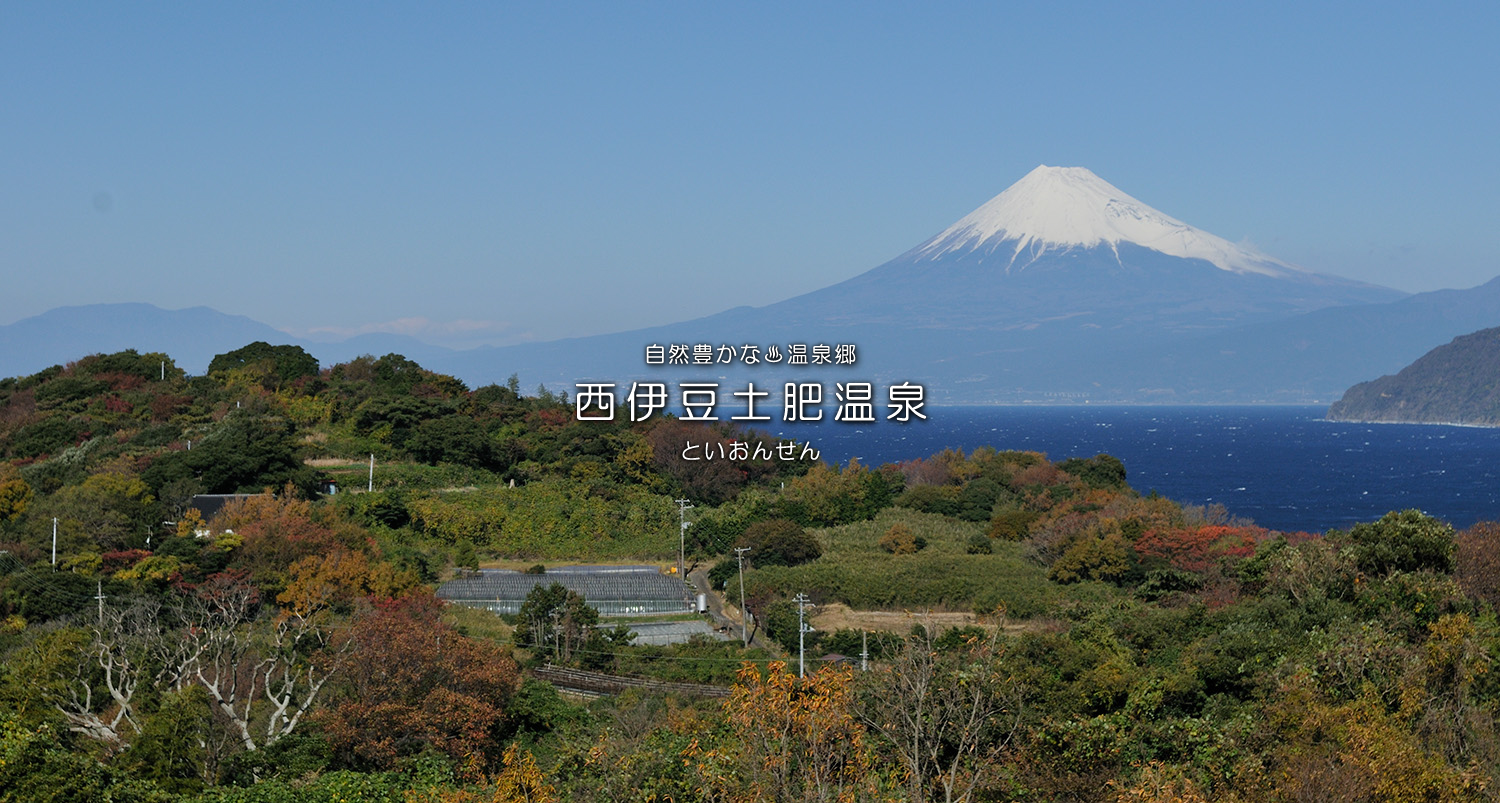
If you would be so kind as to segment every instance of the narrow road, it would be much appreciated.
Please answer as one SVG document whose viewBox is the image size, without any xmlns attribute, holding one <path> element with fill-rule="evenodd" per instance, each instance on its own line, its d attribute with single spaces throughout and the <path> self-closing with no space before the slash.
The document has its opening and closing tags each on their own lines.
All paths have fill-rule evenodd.
<svg viewBox="0 0 1500 803">
<path fill-rule="evenodd" d="M 695 592 L 706 594 L 708 610 L 716 628 L 728 626 L 730 635 L 737 639 L 741 637 L 741 623 L 736 608 L 734 617 L 726 610 L 724 601 L 720 594 L 710 586 L 707 567 L 698 567 L 689 573 L 688 578 Z M 759 633 L 749 646 L 763 646 Z"/>
</svg>

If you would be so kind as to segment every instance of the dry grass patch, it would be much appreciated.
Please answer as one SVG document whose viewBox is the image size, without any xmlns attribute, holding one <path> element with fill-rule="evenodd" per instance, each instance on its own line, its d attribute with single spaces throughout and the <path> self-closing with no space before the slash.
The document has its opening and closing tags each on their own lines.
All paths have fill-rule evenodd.
<svg viewBox="0 0 1500 803">
<path fill-rule="evenodd" d="M 907 633 L 915 623 L 940 631 L 955 627 L 978 625 L 993 627 L 997 622 L 991 617 L 981 617 L 971 612 L 938 611 L 920 610 L 898 611 L 856 610 L 840 603 L 828 603 L 814 609 L 811 620 L 814 627 L 824 632 L 846 629 Z M 1038 629 L 1033 622 L 1018 622 L 1007 619 L 999 624 L 1003 631 L 1009 634 Z"/>
</svg>

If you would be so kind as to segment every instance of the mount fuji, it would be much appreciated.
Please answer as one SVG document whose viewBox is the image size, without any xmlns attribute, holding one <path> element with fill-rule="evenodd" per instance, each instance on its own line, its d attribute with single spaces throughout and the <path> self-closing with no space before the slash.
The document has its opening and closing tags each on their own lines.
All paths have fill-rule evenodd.
<svg viewBox="0 0 1500 803">
<path fill-rule="evenodd" d="M 1265 369 L 1224 379 L 1224 367 L 1241 346 L 1253 353 L 1255 343 L 1239 343 L 1235 334 L 1326 309 L 1389 303 L 1405 296 L 1398 291 L 1306 270 L 1188 225 L 1134 198 L 1084 168 L 1039 166 L 1012 186 L 941 232 L 883 265 L 829 287 L 760 308 L 741 307 L 693 321 L 619 334 L 475 351 L 463 358 L 462 374 L 486 361 L 492 371 L 518 371 L 524 381 L 569 384 L 583 380 L 624 382 L 663 372 L 646 370 L 641 354 L 648 343 L 855 343 L 862 362 L 840 378 L 926 382 L 930 399 L 950 402 L 997 402 L 1066 400 L 1195 402 L 1300 401 L 1337 396 L 1349 383 L 1336 358 L 1326 377 L 1278 379 L 1272 358 L 1257 358 Z M 717 376 L 765 378 L 767 372 L 724 368 Z M 1178 365 L 1208 365 L 1205 375 L 1173 370 Z"/>
<path fill-rule="evenodd" d="M 935 262 L 946 255 L 982 251 L 985 256 L 1005 256 L 1005 272 L 1024 270 L 1050 252 L 1106 246 L 1113 251 L 1117 264 L 1125 265 L 1117 247 L 1124 242 L 1179 258 L 1205 260 L 1221 270 L 1286 278 L 1308 275 L 1302 270 L 1232 243 L 1176 220 L 1131 197 L 1085 168 L 1050 167 L 1041 165 L 994 198 L 913 251 L 913 258 Z"/>
<path fill-rule="evenodd" d="M 819 321 L 856 323 L 878 309 L 882 319 L 925 328 L 992 331 L 1038 330 L 1119 336 L 1127 332 L 1144 337 L 1212 330 L 1334 306 L 1392 301 L 1404 295 L 1396 291 L 1304 270 L 1185 224 L 1133 198 L 1086 169 L 1039 166 L 1015 184 L 939 234 L 889 262 L 848 281 L 765 308 L 809 325 Z"/>
</svg>

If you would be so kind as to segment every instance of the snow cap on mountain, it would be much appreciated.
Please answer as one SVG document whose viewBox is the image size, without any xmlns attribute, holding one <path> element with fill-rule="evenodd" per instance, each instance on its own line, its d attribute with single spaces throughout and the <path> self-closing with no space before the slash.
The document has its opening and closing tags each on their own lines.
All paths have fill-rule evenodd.
<svg viewBox="0 0 1500 803">
<path fill-rule="evenodd" d="M 1041 166 L 917 249 L 916 257 L 934 259 L 946 254 L 980 250 L 1008 258 L 1006 270 L 1023 268 L 1048 251 L 1108 246 L 1114 250 L 1122 241 L 1177 257 L 1205 260 L 1226 271 L 1277 276 L 1305 274 L 1301 269 L 1193 227 L 1156 210 L 1111 185 L 1086 168 Z"/>
</svg>

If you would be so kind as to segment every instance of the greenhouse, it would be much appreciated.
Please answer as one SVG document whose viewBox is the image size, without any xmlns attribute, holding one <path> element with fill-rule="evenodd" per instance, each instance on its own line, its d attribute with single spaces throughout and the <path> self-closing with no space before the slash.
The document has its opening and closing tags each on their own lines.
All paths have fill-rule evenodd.
<svg viewBox="0 0 1500 803">
<path fill-rule="evenodd" d="M 508 570 L 487 569 L 444 583 L 437 591 L 439 597 L 458 604 L 487 609 L 498 614 L 516 614 L 533 587 L 557 583 L 580 595 L 603 616 L 619 616 L 683 612 L 693 610 L 692 597 L 685 583 L 677 576 L 663 573 L 655 566 L 573 566 L 552 568 L 541 574 L 532 574 Z"/>
</svg>

